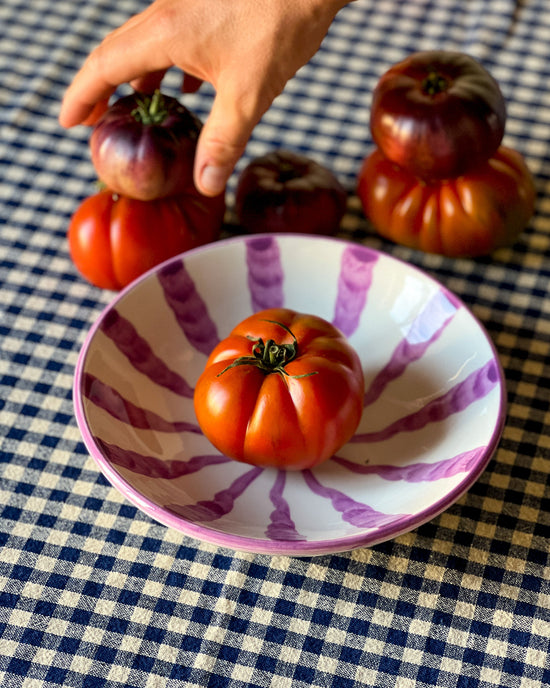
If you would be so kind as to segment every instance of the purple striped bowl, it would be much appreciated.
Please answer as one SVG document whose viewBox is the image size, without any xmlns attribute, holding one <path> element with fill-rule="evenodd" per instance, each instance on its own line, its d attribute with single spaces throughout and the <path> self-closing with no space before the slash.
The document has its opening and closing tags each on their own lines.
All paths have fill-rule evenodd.
<svg viewBox="0 0 550 688">
<path fill-rule="evenodd" d="M 337 552 L 375 544 L 408 531 L 435 517 L 459 498 L 482 473 L 498 445 L 505 417 L 505 383 L 497 354 L 483 327 L 458 298 L 420 270 L 365 246 L 332 238 L 292 235 L 259 235 L 228 239 L 196 249 L 159 265 L 121 292 L 94 323 L 78 358 L 74 386 L 76 418 L 87 448 L 106 477 L 126 498 L 155 520 L 192 537 L 238 550 L 301 556 Z M 317 468 L 296 473 L 261 469 L 232 461 L 215 450 L 198 428 L 193 409 L 193 388 L 211 349 L 240 321 L 257 310 L 280 306 L 315 314 L 335 323 L 347 336 L 363 361 L 365 376 L 364 413 L 355 437 L 331 459 Z"/>
</svg>

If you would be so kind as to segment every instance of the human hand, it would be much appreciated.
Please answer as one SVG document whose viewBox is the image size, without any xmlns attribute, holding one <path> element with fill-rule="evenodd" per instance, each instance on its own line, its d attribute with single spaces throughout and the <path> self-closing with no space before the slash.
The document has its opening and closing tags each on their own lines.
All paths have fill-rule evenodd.
<svg viewBox="0 0 550 688">
<path fill-rule="evenodd" d="M 317 51 L 336 14 L 350 0 L 208 0 L 155 0 L 146 10 L 135 16 L 110 34 L 91 52 L 65 94 L 59 117 L 60 123 L 67 128 L 81 123 L 93 124 L 105 108 L 106 103 L 118 85 L 128 82 L 136 89 L 150 91 L 159 86 L 165 71 L 173 65 L 184 72 L 183 91 L 195 91 L 203 80 L 212 84 L 216 92 L 210 114 L 201 132 L 195 158 L 194 178 L 197 189 L 203 194 L 212 196 L 222 192 L 257 123 L 287 82 Z"/>
</svg>

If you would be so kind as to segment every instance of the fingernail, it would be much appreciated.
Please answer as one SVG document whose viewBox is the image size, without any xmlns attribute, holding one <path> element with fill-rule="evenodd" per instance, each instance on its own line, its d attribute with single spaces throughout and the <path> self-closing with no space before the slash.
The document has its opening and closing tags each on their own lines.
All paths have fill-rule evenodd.
<svg viewBox="0 0 550 688">
<path fill-rule="evenodd" d="M 201 183 L 204 189 L 213 195 L 219 194 L 224 190 L 228 176 L 228 172 L 226 168 L 217 166 L 207 165 L 203 170 L 201 176 Z"/>
</svg>

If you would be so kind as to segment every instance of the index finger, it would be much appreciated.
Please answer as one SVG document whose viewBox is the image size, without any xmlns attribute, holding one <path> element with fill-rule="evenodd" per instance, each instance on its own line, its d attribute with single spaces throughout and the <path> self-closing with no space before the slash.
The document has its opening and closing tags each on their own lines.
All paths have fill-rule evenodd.
<svg viewBox="0 0 550 688">
<path fill-rule="evenodd" d="M 105 38 L 103 42 L 92 51 L 83 64 L 65 94 L 59 115 L 59 121 L 62 126 L 69 127 L 85 122 L 90 116 L 97 104 L 108 99 L 119 85 L 130 82 L 153 72 L 163 71 L 172 65 L 163 48 L 162 42 L 156 32 L 152 32 L 141 16 L 137 16 Z"/>
</svg>

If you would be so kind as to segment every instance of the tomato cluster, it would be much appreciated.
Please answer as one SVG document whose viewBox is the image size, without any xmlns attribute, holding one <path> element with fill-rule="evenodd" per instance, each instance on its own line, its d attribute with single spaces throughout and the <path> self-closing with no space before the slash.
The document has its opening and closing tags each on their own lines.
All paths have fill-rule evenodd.
<svg viewBox="0 0 550 688">
<path fill-rule="evenodd" d="M 68 232 L 69 247 L 73 261 L 83 276 L 98 287 L 115 290 L 121 289 L 149 269 L 174 255 L 219 238 L 225 211 L 224 194 L 209 199 L 199 193 L 193 184 L 193 168 L 196 145 L 202 125 L 199 119 L 178 101 L 157 91 L 151 95 L 137 92 L 118 100 L 106 110 L 95 125 L 90 140 L 92 162 L 105 189 L 84 200 L 72 217 Z"/>
<path fill-rule="evenodd" d="M 381 235 L 403 245 L 429 252 L 456 257 L 485 255 L 498 247 L 512 243 L 528 222 L 534 210 L 535 190 L 533 179 L 521 155 L 502 145 L 506 119 L 505 101 L 496 81 L 479 62 L 464 53 L 445 51 L 416 52 L 389 69 L 380 79 L 373 93 L 370 121 L 371 132 L 376 148 L 364 161 L 359 174 L 357 191 L 366 215 Z"/>
<path fill-rule="evenodd" d="M 417 52 L 390 68 L 381 78 L 373 93 L 370 126 L 376 149 L 363 160 L 356 189 L 367 217 L 382 236 L 413 248 L 449 256 L 479 256 L 514 241 L 534 212 L 535 192 L 533 179 L 520 153 L 502 145 L 506 120 L 505 102 L 498 84 L 479 62 L 464 53 L 440 51 Z M 309 469 L 332 457 L 354 434 L 363 413 L 364 379 L 360 358 L 337 328 L 317 316 L 278 308 L 252 314 L 213 349 L 194 390 L 194 408 L 201 430 L 217 449 L 236 460 L 261 466 L 293 470 Z M 192 184 L 195 151 L 202 123 L 175 99 L 156 94 L 135 93 L 116 102 L 99 118 L 90 138 L 92 161 L 106 189 L 84 200 L 73 216 L 68 233 L 71 257 L 79 270 L 93 285 L 118 290 L 157 264 L 182 252 L 218 238 L 225 213 L 225 195 L 207 199 Z M 280 150 L 253 160 L 243 171 L 236 189 L 235 212 L 243 228 L 250 232 L 297 232 L 329 234 L 337 229 L 346 209 L 347 193 L 330 170 L 295 152 Z"/>
</svg>

